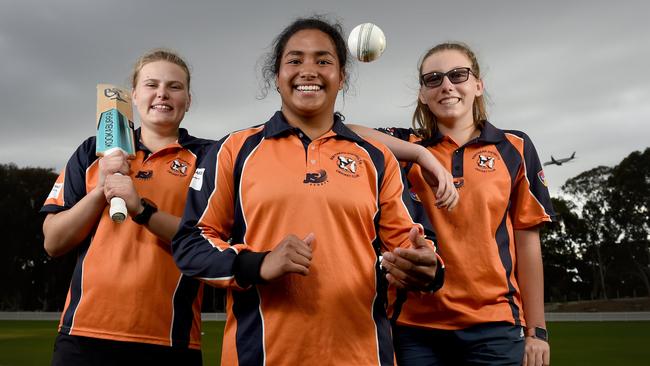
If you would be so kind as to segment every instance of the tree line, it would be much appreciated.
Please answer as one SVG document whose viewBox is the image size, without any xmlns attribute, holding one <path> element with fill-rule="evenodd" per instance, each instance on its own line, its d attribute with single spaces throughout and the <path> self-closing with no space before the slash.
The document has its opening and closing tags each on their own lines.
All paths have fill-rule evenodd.
<svg viewBox="0 0 650 366">
<path fill-rule="evenodd" d="M 545 298 L 546 302 L 624 297 L 650 296 L 650 147 L 642 152 L 633 152 L 614 167 L 599 166 L 570 179 L 562 186 L 561 195 L 552 199 L 559 221 L 542 229 L 542 247 L 545 277 Z M 58 174 L 51 169 L 39 168 L 20 168 L 13 164 L 0 164 L 0 228 L 4 237 L 3 254 L 0 258 L 0 311 L 59 311 L 63 308 L 71 274 L 77 258 L 74 251 L 59 258 L 50 258 L 43 249 L 42 223 L 45 216 L 38 213 Z M 204 311 L 224 311 L 223 291 L 206 286 L 204 294 Z"/>
</svg>

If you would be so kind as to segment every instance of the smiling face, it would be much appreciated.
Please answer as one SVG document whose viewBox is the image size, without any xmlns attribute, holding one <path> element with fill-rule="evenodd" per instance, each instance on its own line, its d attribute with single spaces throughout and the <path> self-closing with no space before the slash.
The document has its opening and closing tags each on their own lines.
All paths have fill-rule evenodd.
<svg viewBox="0 0 650 366">
<path fill-rule="evenodd" d="M 133 97 L 143 129 L 160 128 L 177 129 L 191 103 L 191 98 L 187 84 L 187 74 L 181 67 L 173 63 L 165 61 L 154 61 L 146 64 L 140 69 L 135 87 L 133 91 Z"/>
<path fill-rule="evenodd" d="M 420 89 L 419 96 L 420 101 L 428 106 L 431 112 L 435 115 L 437 123 L 441 123 L 449 127 L 460 126 L 466 126 L 474 123 L 472 110 L 475 98 L 483 94 L 483 83 L 471 73 L 467 81 L 456 84 L 451 83 L 448 77 L 444 77 L 442 85 L 432 88 L 423 85 Z M 422 64 L 421 74 L 426 74 L 432 72 L 447 72 L 455 68 L 472 67 L 470 59 L 459 50 L 444 50 L 434 53 L 426 58 Z"/>
<path fill-rule="evenodd" d="M 328 35 L 318 30 L 312 29 L 297 31 L 288 41 L 282 53 L 279 71 L 276 77 L 276 81 L 282 100 L 282 111 L 288 120 L 303 120 L 315 117 L 333 115 L 334 107 L 338 91 L 344 86 L 344 74 L 339 61 L 334 44 Z"/>
</svg>

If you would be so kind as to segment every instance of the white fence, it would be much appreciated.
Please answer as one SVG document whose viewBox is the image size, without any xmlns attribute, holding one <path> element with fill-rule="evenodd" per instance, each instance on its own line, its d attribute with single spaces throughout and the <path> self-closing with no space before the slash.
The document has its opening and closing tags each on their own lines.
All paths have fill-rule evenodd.
<svg viewBox="0 0 650 366">
<path fill-rule="evenodd" d="M 551 322 L 570 322 L 593 321 L 650 321 L 650 312 L 583 312 L 579 313 L 545 313 L 546 321 Z M 0 312 L 0 320 L 59 320 L 60 316 L 60 312 Z M 226 318 L 225 313 L 202 313 L 202 321 L 224 321 Z"/>
<path fill-rule="evenodd" d="M 0 320 L 60 320 L 61 312 L 0 312 Z M 202 321 L 225 321 L 226 318 L 225 313 L 202 313 Z"/>
<path fill-rule="evenodd" d="M 549 322 L 570 322 L 593 321 L 650 321 L 650 312 L 591 312 L 569 313 L 561 313 L 545 313 L 546 321 Z"/>
</svg>

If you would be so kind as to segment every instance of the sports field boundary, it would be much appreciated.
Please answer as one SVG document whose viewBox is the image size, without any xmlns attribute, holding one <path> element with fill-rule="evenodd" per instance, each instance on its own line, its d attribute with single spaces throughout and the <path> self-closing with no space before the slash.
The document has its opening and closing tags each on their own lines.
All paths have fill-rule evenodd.
<svg viewBox="0 0 650 366">
<path fill-rule="evenodd" d="M 60 320 L 61 312 L 0 312 L 0 320 Z M 202 313 L 202 321 L 225 321 L 226 317 L 225 313 Z"/>
<path fill-rule="evenodd" d="M 650 321 L 650 312 L 576 312 L 558 313 L 553 312 L 551 313 L 545 313 L 546 322 L 577 322 L 610 321 Z M 61 313 L 57 312 L 0 312 L 0 320 L 59 320 Z M 202 313 L 202 321 L 226 321 L 226 313 Z"/>
</svg>

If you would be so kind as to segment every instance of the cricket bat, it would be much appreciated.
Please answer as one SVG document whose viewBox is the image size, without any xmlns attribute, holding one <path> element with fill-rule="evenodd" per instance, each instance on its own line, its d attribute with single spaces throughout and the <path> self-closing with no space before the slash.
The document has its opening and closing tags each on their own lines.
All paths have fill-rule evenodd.
<svg viewBox="0 0 650 366">
<path fill-rule="evenodd" d="M 125 89 L 109 84 L 97 84 L 97 122 L 96 155 L 101 156 L 108 155 L 117 150 L 120 150 L 127 154 L 130 159 L 134 159 L 136 150 L 135 145 L 132 102 L 130 92 Z M 120 223 L 124 221 L 128 214 L 125 202 L 121 197 L 113 197 L 110 202 L 109 214 L 114 222 Z"/>
</svg>

